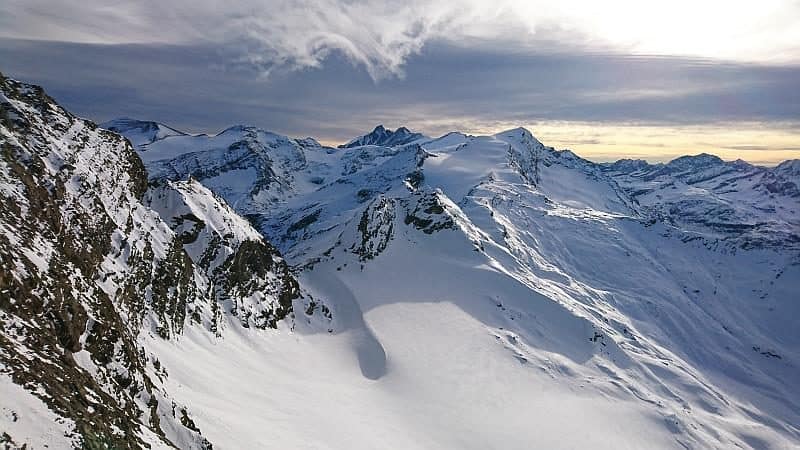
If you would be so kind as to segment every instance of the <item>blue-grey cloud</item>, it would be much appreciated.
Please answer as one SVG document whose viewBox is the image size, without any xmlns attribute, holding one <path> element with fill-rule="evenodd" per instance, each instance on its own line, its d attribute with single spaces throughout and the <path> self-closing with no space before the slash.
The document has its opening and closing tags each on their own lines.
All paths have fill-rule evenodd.
<svg viewBox="0 0 800 450">
<path fill-rule="evenodd" d="M 46 86 L 55 97 L 78 114 L 100 121 L 123 115 L 158 120 L 191 131 L 215 131 L 235 123 L 248 123 L 292 135 L 312 135 L 329 140 L 345 140 L 379 121 L 394 126 L 409 124 L 434 134 L 450 129 L 470 129 L 473 125 L 497 122 L 521 124 L 549 120 L 682 125 L 722 122 L 784 122 L 795 127 L 800 117 L 800 66 L 735 63 L 676 57 L 634 57 L 615 54 L 594 54 L 551 46 L 548 52 L 537 52 L 511 45 L 501 48 L 485 45 L 469 48 L 444 41 L 430 42 L 405 64 L 405 76 L 374 83 L 369 74 L 352 64 L 348 56 L 333 52 L 322 67 L 274 74 L 265 80 L 253 67 L 220 65 L 219 47 L 156 44 L 100 45 L 0 39 L 0 69 L 9 75 Z"/>
</svg>

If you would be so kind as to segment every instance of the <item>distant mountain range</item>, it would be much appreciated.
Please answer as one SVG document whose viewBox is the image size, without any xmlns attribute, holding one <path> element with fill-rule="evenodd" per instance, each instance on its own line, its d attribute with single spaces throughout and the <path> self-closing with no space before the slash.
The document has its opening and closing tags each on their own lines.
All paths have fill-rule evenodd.
<svg viewBox="0 0 800 450">
<path fill-rule="evenodd" d="M 66 111 L 38 87 L 2 77 L 0 81 L 0 440 L 6 447 L 49 448 L 584 448 L 790 448 L 800 446 L 800 161 L 767 168 L 705 154 L 678 158 L 662 165 L 633 159 L 601 164 L 544 145 L 523 127 L 484 137 L 454 132 L 433 139 L 402 127 L 392 132 L 380 126 L 336 149 L 240 124 L 213 135 L 191 135 L 157 122 L 119 119 L 98 126 Z"/>
</svg>

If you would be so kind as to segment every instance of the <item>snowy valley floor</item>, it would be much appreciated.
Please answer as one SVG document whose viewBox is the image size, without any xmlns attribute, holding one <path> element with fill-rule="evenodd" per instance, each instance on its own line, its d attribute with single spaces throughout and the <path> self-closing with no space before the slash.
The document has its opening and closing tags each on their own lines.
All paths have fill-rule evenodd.
<svg viewBox="0 0 800 450">
<path fill-rule="evenodd" d="M 386 351 L 386 375 L 374 380 L 363 376 L 359 359 L 364 337 L 357 328 L 333 335 L 305 330 L 301 324 L 294 333 L 267 334 L 230 327 L 222 340 L 192 328 L 177 343 L 154 338 L 149 344 L 169 370 L 168 386 L 176 398 L 191 405 L 197 427 L 220 449 L 258 448 L 466 448 L 481 449 L 501 447 L 511 449 L 542 448 L 641 448 L 644 441 L 648 447 L 674 448 L 679 446 L 660 417 L 632 400 L 610 399 L 592 391 L 561 382 L 506 352 L 491 330 L 451 303 L 413 302 L 379 306 L 364 317 Z"/>
</svg>

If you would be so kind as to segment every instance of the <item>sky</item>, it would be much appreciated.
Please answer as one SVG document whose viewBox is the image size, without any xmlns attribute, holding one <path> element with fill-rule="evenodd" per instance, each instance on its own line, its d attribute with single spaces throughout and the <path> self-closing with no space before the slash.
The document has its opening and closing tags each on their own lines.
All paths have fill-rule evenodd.
<svg viewBox="0 0 800 450">
<path fill-rule="evenodd" d="M 246 123 L 295 137 L 313 136 L 325 144 L 337 144 L 368 131 L 380 123 L 393 128 L 403 126 L 434 136 L 454 130 L 481 135 L 519 126 L 527 127 L 546 145 L 570 149 L 587 158 L 602 161 L 628 157 L 659 161 L 702 152 L 769 165 L 800 156 L 800 0 L 705 1 L 473 0 L 232 0 L 223 4 L 206 0 L 140 1 L 3 0 L 0 4 L 0 72 L 41 86 L 74 113 L 100 122 L 122 116 L 159 121 L 189 132 L 217 132 L 233 124 Z"/>
</svg>

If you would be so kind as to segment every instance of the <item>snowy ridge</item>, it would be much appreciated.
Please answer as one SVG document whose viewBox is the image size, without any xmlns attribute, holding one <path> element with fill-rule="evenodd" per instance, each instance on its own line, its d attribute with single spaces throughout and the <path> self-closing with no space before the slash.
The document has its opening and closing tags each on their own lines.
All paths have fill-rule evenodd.
<svg viewBox="0 0 800 450">
<path fill-rule="evenodd" d="M 300 295 L 299 288 L 280 254 L 243 218 L 238 215 L 221 199 L 194 180 L 170 182 L 147 191 L 145 203 L 157 212 L 169 224 L 191 260 L 204 271 L 208 278 L 218 289 L 211 289 L 217 302 L 212 310 L 214 315 L 211 319 L 210 329 L 219 334 L 224 323 L 220 318 L 224 311 L 238 317 L 243 327 L 276 328 L 278 321 L 288 316 L 292 309 L 292 301 Z"/>
<path fill-rule="evenodd" d="M 220 239 L 225 245 L 225 250 L 207 263 L 209 268 L 214 268 L 220 265 L 226 258 L 232 254 L 237 246 L 246 241 L 263 242 L 263 237 L 251 227 L 250 223 L 238 215 L 222 200 L 195 180 L 170 182 L 163 186 L 149 190 L 145 199 L 146 204 L 156 211 L 166 221 L 172 224 L 173 229 L 183 242 L 188 254 L 196 263 L 200 262 L 211 240 Z"/>
</svg>

